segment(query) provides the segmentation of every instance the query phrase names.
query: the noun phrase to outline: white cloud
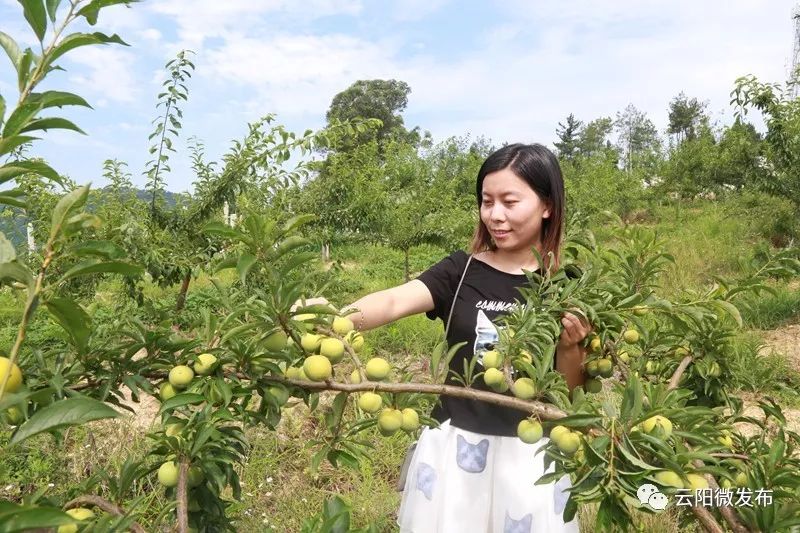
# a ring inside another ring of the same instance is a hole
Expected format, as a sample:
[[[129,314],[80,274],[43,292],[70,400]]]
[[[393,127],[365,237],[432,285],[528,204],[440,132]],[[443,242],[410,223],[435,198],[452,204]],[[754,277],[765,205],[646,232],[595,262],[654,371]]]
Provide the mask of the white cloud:
[[[206,53],[206,63],[198,67],[198,75],[235,85],[246,86],[256,94],[250,107],[287,114],[303,114],[312,113],[323,116],[333,96],[357,79],[368,77],[391,77],[397,68],[391,59],[396,47],[389,42],[373,43],[345,35],[296,35],[282,34],[266,40],[239,35],[229,36],[224,46]]]
[[[415,21],[423,19],[433,13],[438,11],[451,2],[451,0],[395,0],[392,4],[391,12],[394,19],[400,21]]]
[[[161,32],[153,28],[149,28],[144,30],[140,31],[139,36],[143,39],[156,42],[160,40],[162,36]]]
[[[70,81],[80,87],[80,94],[93,94],[113,102],[133,102],[139,93],[138,85],[134,75],[133,68],[137,56],[133,52],[119,48],[94,46],[82,48],[81,52],[67,56],[72,63],[76,63],[84,67],[74,70],[78,71],[70,77]]]
[[[403,35],[381,41],[368,40],[356,34],[280,34],[264,38],[250,29],[225,34],[223,44],[205,52],[204,65],[198,67],[198,75],[248,88],[255,94],[243,108],[248,113],[275,111],[283,115],[314,117],[320,122],[333,96],[357,79],[390,78],[405,80],[412,86],[407,121],[409,127],[418,124],[440,136],[470,131],[500,139],[539,137],[544,143],[554,138],[555,126],[571,111],[584,120],[614,114],[630,103],[647,112],[660,128],[665,128],[667,102],[680,91],[710,101],[712,112],[726,108],[735,77],[751,72],[770,80],[781,78],[783,59],[775,59],[790,52],[791,26],[786,15],[763,5],[740,2],[723,10],[683,2],[667,10],[664,4],[651,6],[629,1],[609,6],[583,2],[559,7],[521,2],[509,9],[515,16],[475,37],[485,47],[461,58],[434,57],[427,48],[403,55]],[[782,37],[774,24],[786,18]],[[410,6],[417,0],[409,0],[401,5]]]
[[[261,26],[275,16],[281,16],[295,22],[312,20],[323,17],[340,14],[357,15],[362,9],[361,0],[308,0],[301,2],[290,0],[228,0],[224,2],[217,0],[198,0],[188,3],[183,0],[161,0],[150,5],[150,11],[173,18],[177,24],[178,41],[177,46],[198,51],[202,49],[206,40],[216,37],[226,38],[231,33],[244,33],[256,26]]]

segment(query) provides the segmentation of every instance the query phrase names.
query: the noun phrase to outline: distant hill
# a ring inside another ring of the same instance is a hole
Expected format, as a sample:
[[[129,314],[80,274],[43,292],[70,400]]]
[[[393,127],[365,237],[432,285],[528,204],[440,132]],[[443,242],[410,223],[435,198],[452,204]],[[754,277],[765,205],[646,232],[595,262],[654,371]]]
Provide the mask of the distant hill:
[[[15,208],[3,205],[0,205],[0,231],[13,243],[15,247],[24,245],[26,241],[26,231],[25,229],[28,219],[19,208]],[[171,208],[175,206],[179,197],[184,196],[180,193],[174,193],[166,190],[163,195],[164,200],[167,206]],[[108,187],[93,191],[101,194],[91,196],[87,207],[89,211],[93,211],[98,201],[103,197],[102,193],[107,192]],[[134,189],[137,198],[146,202],[150,200],[149,194],[146,190],[140,189]]]

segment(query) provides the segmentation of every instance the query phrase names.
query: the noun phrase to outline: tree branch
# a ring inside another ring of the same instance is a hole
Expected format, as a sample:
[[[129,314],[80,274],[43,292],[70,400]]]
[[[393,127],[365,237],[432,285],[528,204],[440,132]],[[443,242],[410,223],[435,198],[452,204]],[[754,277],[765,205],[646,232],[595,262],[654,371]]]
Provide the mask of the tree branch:
[[[395,393],[414,393],[435,394],[482,401],[536,415],[545,420],[556,420],[568,416],[566,412],[552,405],[536,401],[523,400],[513,397],[491,392],[457,386],[432,384],[410,383],[363,382],[358,384],[341,383],[328,380],[323,382],[315,382],[266,376],[265,380],[285,383],[308,390],[322,391],[327,390],[353,392],[371,391]]]
[[[127,516],[129,513],[119,506],[99,496],[93,495],[86,495],[75,498],[64,505],[65,509],[70,509],[87,505],[96,507],[110,514],[117,516]],[[133,522],[129,527],[133,533],[147,533],[137,522]]]
[[[698,506],[694,506],[690,508],[707,533],[725,533],[725,531],[710,512],[706,508]]]
[[[691,363],[694,358],[690,355],[686,355],[682,360],[670,380],[668,385],[668,389],[671,390],[677,388],[680,380],[685,371]]]
[[[179,470],[177,490],[177,506],[178,528],[179,533],[188,533],[188,505],[187,492],[188,462],[184,457],[179,464]]]

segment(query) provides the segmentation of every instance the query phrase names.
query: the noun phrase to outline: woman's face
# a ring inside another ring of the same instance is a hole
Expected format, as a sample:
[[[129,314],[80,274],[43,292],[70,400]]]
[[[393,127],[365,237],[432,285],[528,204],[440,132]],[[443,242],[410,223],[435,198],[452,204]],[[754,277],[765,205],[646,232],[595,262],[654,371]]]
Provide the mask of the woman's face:
[[[529,185],[509,168],[487,174],[483,182],[480,215],[482,221],[488,229],[499,251],[510,251],[529,250],[534,247],[540,250],[541,240],[542,219],[550,217],[550,208]]]

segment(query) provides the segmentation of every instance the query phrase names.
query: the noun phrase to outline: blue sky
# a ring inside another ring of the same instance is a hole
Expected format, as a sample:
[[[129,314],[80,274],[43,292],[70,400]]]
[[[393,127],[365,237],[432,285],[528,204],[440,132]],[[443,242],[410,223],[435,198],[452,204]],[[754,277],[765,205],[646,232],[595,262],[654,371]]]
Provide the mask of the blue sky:
[[[453,135],[485,136],[496,143],[521,141],[553,144],[557,124],[571,112],[584,121],[615,114],[629,103],[646,112],[662,133],[667,125],[667,103],[680,91],[708,102],[708,111],[719,125],[732,122],[729,94],[738,75],[753,74],[763,81],[782,82],[787,76],[793,41],[792,0],[741,0],[697,2],[693,0],[589,2],[410,0],[146,0],[129,8],[116,7],[103,11],[95,31],[118,34],[132,46],[87,47],[68,54],[45,87],[78,92],[95,108],[67,112],[89,135],[54,131],[35,144],[30,154],[45,157],[55,168],[79,182],[103,186],[102,161],[113,157],[128,163],[134,183],[141,186],[157,94],[165,73],[163,65],[181,49],[193,49],[197,69],[189,84],[189,102],[184,105],[184,125],[166,188],[177,192],[189,190],[193,179],[184,147],[192,135],[205,142],[208,159],[219,160],[233,141],[245,135],[247,123],[274,112],[278,121],[296,132],[321,127],[332,97],[358,79],[391,78],[407,81],[412,90],[404,117],[407,125],[429,130],[437,142]],[[17,0],[0,0],[0,28],[26,46],[33,44]],[[0,57],[0,93],[11,103],[18,97],[7,59]]]

